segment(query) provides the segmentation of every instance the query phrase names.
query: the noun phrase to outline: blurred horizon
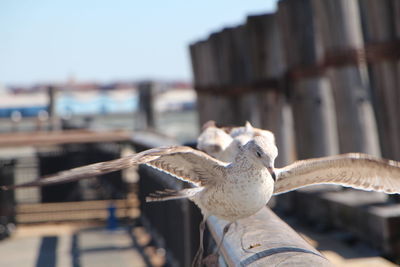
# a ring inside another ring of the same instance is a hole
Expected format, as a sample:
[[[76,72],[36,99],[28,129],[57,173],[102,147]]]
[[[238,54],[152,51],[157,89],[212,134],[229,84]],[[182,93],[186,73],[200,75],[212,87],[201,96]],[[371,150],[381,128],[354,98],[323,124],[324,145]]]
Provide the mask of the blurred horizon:
[[[237,1],[200,2],[186,2],[179,0],[153,3],[123,0],[110,2],[106,1],[52,1],[48,0],[28,1],[19,0],[2,2],[0,8],[0,35],[2,41],[0,45],[0,86],[26,86],[43,83],[63,83],[69,81],[109,83],[116,81],[155,80],[170,80],[190,82],[192,78],[188,48],[190,43],[206,37],[215,30],[238,25],[249,15],[272,12],[276,9],[276,0],[260,0],[248,2]]]

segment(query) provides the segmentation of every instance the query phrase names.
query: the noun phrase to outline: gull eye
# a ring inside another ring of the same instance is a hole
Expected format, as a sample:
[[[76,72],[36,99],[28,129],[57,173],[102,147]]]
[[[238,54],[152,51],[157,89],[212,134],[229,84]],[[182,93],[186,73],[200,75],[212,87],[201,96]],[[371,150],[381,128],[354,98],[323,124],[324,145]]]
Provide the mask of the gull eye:
[[[261,158],[262,155],[261,154],[259,151],[256,151],[256,153],[257,157]]]

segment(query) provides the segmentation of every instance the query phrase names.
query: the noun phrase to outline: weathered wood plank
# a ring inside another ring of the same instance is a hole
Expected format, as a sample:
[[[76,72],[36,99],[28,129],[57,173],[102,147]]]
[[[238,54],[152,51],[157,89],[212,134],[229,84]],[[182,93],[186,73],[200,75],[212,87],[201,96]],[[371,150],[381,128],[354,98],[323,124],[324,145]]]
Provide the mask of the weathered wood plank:
[[[38,132],[30,133],[26,133],[0,134],[0,147],[9,147],[32,146],[60,145],[63,144],[76,143],[80,144],[85,143],[116,142],[121,141],[130,141],[131,135],[128,131],[120,130],[112,131],[108,131],[100,132],[102,131],[79,130],[68,130],[66,131]]]
[[[28,223],[51,222],[83,220],[106,219],[109,215],[108,208],[111,202],[116,208],[116,216],[119,218],[135,218],[139,216],[139,203],[136,197],[132,199],[118,200],[107,200],[85,201],[77,202],[55,203],[45,203],[23,204],[16,205],[16,223]]]
[[[45,212],[68,211],[90,210],[93,209],[106,209],[111,203],[117,208],[139,207],[139,203],[137,198],[132,199],[110,200],[81,201],[77,202],[51,203],[34,203],[20,204],[16,206],[16,213],[38,213]]]

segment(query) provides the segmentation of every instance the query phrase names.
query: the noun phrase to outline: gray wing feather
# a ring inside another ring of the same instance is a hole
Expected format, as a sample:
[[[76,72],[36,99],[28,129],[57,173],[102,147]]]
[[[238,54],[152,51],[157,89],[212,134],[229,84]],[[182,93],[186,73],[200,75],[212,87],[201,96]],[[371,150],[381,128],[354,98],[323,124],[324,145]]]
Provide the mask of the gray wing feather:
[[[212,179],[215,181],[219,177],[224,176],[224,163],[217,160],[200,151],[184,146],[172,146],[170,147],[163,147],[151,149],[135,154],[115,160],[97,163],[60,172],[56,174],[33,181],[16,185],[6,186],[0,187],[4,190],[26,187],[43,186],[55,184],[59,184],[88,178],[116,171],[141,164],[146,164],[168,173],[180,179],[199,185],[203,185]]]
[[[383,192],[391,194],[400,193],[400,162],[389,160],[380,159],[369,155],[358,153],[351,153],[334,156],[299,161],[281,169],[277,169],[277,182],[275,183],[274,194],[279,194],[294,190],[306,186],[318,184],[335,184],[370,191],[370,190]]]
[[[225,169],[226,163],[218,160],[200,151],[187,147],[186,148],[178,151],[173,151],[170,153],[151,161],[145,164],[169,174],[177,178],[193,184],[197,186],[203,186],[217,183],[223,180],[226,175]]]

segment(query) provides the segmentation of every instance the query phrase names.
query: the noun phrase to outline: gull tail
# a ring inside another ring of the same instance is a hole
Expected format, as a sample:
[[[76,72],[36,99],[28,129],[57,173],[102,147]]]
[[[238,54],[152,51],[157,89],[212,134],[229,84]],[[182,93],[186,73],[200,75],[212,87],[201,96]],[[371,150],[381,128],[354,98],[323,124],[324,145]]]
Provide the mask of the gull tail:
[[[157,191],[153,193],[150,193],[146,198],[146,202],[164,201],[169,200],[186,198],[190,198],[203,189],[202,187],[197,187],[199,188],[189,188],[181,190],[175,190],[167,189],[163,191]]]

